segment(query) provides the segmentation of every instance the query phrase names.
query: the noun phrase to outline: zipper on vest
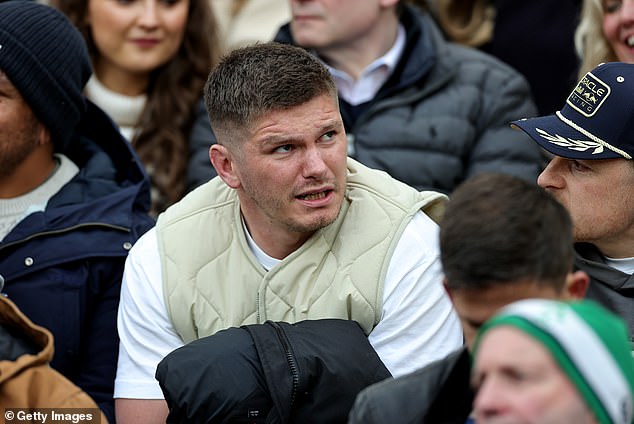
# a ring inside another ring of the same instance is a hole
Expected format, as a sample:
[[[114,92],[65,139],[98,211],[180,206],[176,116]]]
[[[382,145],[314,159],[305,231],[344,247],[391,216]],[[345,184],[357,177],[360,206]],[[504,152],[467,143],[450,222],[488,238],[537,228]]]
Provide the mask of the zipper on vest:
[[[290,346],[288,339],[281,326],[277,322],[269,321],[267,322],[273,327],[282,346],[284,351],[287,362],[288,363],[292,378],[292,390],[290,404],[291,408],[295,400],[300,383],[299,367],[298,366]]]
[[[256,294],[256,323],[259,324],[261,323],[260,310],[260,293],[259,290]]]

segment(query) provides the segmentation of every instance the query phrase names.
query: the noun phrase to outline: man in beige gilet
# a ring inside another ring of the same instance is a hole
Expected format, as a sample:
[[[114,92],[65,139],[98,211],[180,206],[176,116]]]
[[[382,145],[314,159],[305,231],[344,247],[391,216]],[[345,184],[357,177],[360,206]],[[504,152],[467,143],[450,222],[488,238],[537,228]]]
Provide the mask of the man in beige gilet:
[[[211,72],[205,90],[205,101],[217,142],[210,149],[210,159],[219,176],[189,194],[159,217],[156,227],[133,247],[126,266],[119,310],[120,350],[115,393],[118,423],[164,422],[168,412],[160,387],[154,377],[157,363],[169,352],[189,342],[227,328],[270,320],[291,322],[327,318],[349,319],[359,322],[382,361],[393,375],[401,375],[447,355],[462,344],[460,324],[443,289],[437,242],[438,229],[436,221],[442,212],[446,196],[433,192],[421,192],[346,157],[346,136],[339,111],[336,87],[328,70],[305,50],[272,42],[234,50]]]

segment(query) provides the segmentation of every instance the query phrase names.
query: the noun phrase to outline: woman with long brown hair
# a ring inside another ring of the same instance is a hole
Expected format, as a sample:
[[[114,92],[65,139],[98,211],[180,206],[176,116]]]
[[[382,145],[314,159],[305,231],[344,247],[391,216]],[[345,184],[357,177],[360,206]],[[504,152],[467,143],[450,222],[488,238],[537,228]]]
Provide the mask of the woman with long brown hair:
[[[53,4],[65,13],[82,32],[91,55],[94,73],[86,88],[86,96],[108,113],[137,151],[152,181],[152,211],[155,215],[181,198],[184,193],[212,176],[207,154],[211,138],[211,129],[202,100],[202,90],[208,74],[220,53],[216,23],[208,0],[55,0]]]

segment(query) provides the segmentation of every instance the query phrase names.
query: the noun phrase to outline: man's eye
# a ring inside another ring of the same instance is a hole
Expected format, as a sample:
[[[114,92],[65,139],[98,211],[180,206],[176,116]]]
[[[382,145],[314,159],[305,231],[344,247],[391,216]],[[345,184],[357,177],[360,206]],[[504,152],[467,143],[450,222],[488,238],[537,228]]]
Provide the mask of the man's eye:
[[[322,135],[322,139],[327,140],[331,140],[335,137],[336,133],[336,131],[330,131]]]
[[[275,152],[286,153],[290,152],[292,149],[292,145],[288,144],[277,147],[275,150]]]
[[[511,369],[513,370],[507,370],[505,374],[505,375],[509,381],[517,384],[521,383],[530,379],[530,376],[526,373],[519,370]]]
[[[587,170],[590,168],[579,161],[573,160],[571,162],[571,165],[574,170],[583,171]]]

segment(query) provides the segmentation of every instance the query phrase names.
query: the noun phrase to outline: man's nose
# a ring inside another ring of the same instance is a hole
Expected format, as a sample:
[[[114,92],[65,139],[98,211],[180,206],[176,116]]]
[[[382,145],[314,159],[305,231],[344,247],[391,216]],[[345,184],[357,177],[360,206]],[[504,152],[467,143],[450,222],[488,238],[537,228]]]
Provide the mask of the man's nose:
[[[561,176],[561,171],[566,162],[564,158],[558,157],[554,157],[549,163],[545,169],[540,173],[537,180],[537,184],[541,187],[546,189],[551,188],[562,188],[564,184],[564,180]]]

